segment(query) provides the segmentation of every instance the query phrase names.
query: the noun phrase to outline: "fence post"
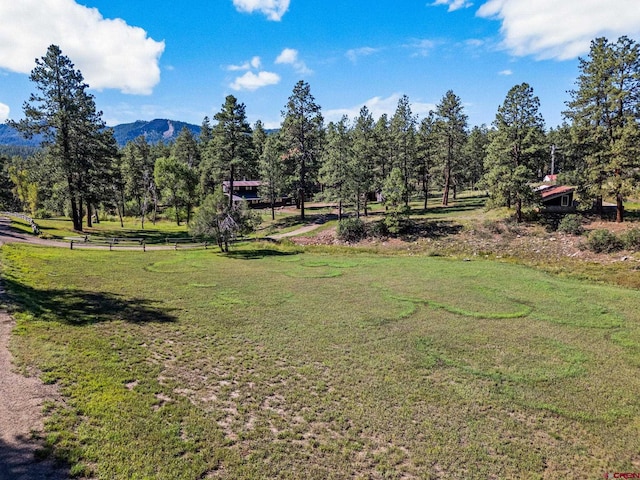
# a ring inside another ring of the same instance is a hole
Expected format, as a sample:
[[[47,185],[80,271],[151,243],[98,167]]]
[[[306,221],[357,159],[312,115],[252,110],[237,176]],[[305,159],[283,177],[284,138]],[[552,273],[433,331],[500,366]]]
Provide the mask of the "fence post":
[[[109,242],[109,250],[112,251],[113,242]]]
[[[73,240],[70,240],[70,249],[73,250]]]
[[[143,253],[144,252],[146,252],[146,243],[143,239],[142,244]]]

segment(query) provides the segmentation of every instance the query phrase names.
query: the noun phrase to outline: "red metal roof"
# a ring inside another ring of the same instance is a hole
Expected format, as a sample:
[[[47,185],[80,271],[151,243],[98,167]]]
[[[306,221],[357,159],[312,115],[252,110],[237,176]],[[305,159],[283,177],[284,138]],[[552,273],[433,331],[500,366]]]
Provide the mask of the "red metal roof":
[[[557,186],[553,187],[547,188],[541,191],[542,200],[559,195],[573,192],[575,189],[574,187],[564,186]]]

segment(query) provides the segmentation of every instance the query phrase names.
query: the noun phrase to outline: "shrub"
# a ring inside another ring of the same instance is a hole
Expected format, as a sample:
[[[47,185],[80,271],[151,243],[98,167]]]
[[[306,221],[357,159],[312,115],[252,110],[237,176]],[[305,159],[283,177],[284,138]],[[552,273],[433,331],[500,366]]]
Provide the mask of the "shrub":
[[[581,216],[576,214],[570,214],[563,217],[559,222],[557,230],[560,232],[575,235],[581,235],[584,233],[583,220]]]
[[[52,214],[48,210],[41,208],[37,210],[36,211],[34,217],[34,218],[41,219],[47,219],[52,218]]]
[[[341,240],[347,242],[356,242],[366,237],[366,228],[364,222],[357,218],[348,218],[340,221],[337,230],[337,237]]]
[[[605,229],[593,230],[588,237],[586,244],[591,251],[598,253],[608,253],[620,250],[623,246],[622,241],[614,234],[608,230]]]
[[[631,250],[640,250],[640,229],[634,228],[629,230],[620,237],[623,243],[625,248]]]
[[[496,234],[502,234],[504,230],[504,226],[499,221],[495,220],[485,220],[482,225],[487,230],[491,233]]]
[[[386,223],[383,221],[376,221],[369,224],[367,230],[368,234],[376,238],[383,238],[388,237],[389,233]]]

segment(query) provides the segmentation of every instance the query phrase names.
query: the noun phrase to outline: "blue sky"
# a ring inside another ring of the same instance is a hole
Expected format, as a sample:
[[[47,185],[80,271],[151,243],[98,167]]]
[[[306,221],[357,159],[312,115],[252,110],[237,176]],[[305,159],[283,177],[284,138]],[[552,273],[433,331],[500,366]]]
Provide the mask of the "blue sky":
[[[306,80],[327,121],[355,115],[365,103],[377,118],[382,112],[392,115],[400,95],[408,94],[413,112],[421,118],[440,101],[447,90],[453,90],[462,100],[471,125],[490,124],[510,87],[527,81],[541,100],[541,111],[549,128],[562,122],[561,112],[578,75],[578,56],[587,55],[590,40],[601,35],[613,40],[623,34],[640,40],[640,8],[637,0],[404,0],[195,0],[180,2],[161,0],[13,0],[0,3],[0,120],[22,117],[22,105],[34,87],[27,78],[36,58],[45,54],[47,46],[55,42],[83,74],[108,125],[163,117],[200,124],[205,115],[211,117],[220,109],[226,95],[232,94],[245,104],[250,123],[260,119],[270,128],[280,125],[281,112],[297,80]]]

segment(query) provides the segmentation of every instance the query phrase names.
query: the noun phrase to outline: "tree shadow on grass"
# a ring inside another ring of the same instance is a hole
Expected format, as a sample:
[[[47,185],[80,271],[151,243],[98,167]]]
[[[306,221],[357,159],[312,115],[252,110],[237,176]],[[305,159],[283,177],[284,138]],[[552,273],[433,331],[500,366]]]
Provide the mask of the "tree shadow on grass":
[[[34,440],[18,438],[16,444],[8,444],[0,439],[0,480],[64,480],[69,478],[69,467],[63,463],[47,459],[40,459],[38,454],[42,451],[39,444]]]
[[[435,239],[457,234],[461,232],[464,227],[451,221],[439,221],[417,220],[412,220],[409,229],[401,234],[401,238],[406,241],[414,241],[420,238],[430,238]]]
[[[266,257],[285,256],[297,255],[300,252],[290,251],[282,251],[273,249],[263,248],[256,248],[252,249],[232,250],[224,254],[226,257],[234,259],[251,260],[257,259],[261,259]]]
[[[42,290],[5,278],[3,282],[11,298],[17,304],[19,309],[30,313],[39,319],[60,321],[70,325],[80,326],[109,321],[123,321],[133,323],[160,323],[173,322],[177,320],[168,309],[155,306],[156,302],[140,298],[129,298],[112,293],[65,289]]]

